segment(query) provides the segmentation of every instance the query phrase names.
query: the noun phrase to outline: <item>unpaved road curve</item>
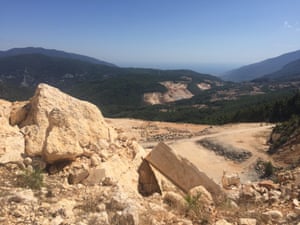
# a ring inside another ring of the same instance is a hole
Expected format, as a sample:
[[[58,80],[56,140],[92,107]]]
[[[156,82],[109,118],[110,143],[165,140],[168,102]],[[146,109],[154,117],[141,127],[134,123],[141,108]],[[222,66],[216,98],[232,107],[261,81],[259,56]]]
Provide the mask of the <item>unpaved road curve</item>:
[[[192,133],[197,134],[201,131],[207,130],[201,135],[195,136],[191,138],[187,138],[176,140],[169,140],[164,142],[174,149],[177,153],[191,161],[195,165],[218,183],[220,183],[223,171],[230,173],[239,173],[242,181],[255,180],[258,178],[254,170],[254,166],[257,159],[260,158],[266,161],[273,161],[266,153],[268,147],[266,143],[271,131],[273,125],[268,124],[263,125],[258,123],[252,123],[232,124],[221,126],[216,126],[210,127],[206,125],[187,124],[156,122],[145,121],[130,119],[108,119],[108,121],[112,126],[121,128],[125,134],[132,137],[136,137],[145,148],[149,147],[150,149],[158,144],[158,142],[145,142],[141,136],[141,132],[149,130],[151,128],[155,127],[155,133],[164,133],[168,132],[168,128],[190,131]],[[252,156],[247,160],[241,163],[236,163],[221,156],[217,155],[212,151],[205,148],[196,142],[205,138],[212,138],[222,144],[244,149],[251,152]],[[150,131],[148,135],[152,135]]]
[[[254,165],[257,159],[260,158],[266,161],[271,161],[271,158],[264,152],[267,150],[266,141],[273,125],[261,126],[257,124],[249,124],[250,127],[244,127],[248,125],[246,123],[242,126],[235,125],[219,128],[219,132],[213,134],[205,135],[183,140],[177,140],[168,144],[179,154],[188,159],[204,172],[218,183],[220,183],[223,171],[230,173],[239,173],[242,181],[245,182],[249,180],[254,180],[258,178],[254,171]],[[252,156],[244,162],[240,163],[236,163],[221,156],[215,154],[214,152],[207,149],[196,142],[205,138],[214,138],[220,142],[231,145],[238,148],[242,148],[251,152]]]

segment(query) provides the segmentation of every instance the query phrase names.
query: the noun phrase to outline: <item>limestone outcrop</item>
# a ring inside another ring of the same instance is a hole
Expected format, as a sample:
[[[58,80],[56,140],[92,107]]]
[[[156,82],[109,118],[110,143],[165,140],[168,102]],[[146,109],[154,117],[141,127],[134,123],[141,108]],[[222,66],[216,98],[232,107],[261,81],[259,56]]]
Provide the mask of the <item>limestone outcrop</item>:
[[[9,117],[12,103],[8,102],[9,101],[0,100],[0,122],[1,126],[0,133],[0,164],[4,164],[10,162],[17,162],[22,160],[21,154],[24,152],[24,140],[23,136],[19,131],[18,127],[14,127],[9,124]]]
[[[0,224],[74,224],[78,225],[95,224],[145,224],[158,225],[175,224],[188,225],[197,224],[238,225],[273,224],[300,224],[300,168],[279,172],[275,178],[276,183],[270,180],[241,183],[238,175],[224,175],[222,184],[227,190],[223,189],[185,158],[178,156],[167,144],[160,143],[146,156],[146,152],[138,143],[134,137],[129,138],[121,129],[113,129],[107,124],[96,106],[69,96],[50,86],[41,83],[37,89],[35,94],[29,101],[17,102],[0,101]]]
[[[10,117],[11,123],[19,125],[24,135],[26,144],[25,151],[29,156],[42,156],[47,163],[52,163],[63,160],[74,160],[77,156],[81,155],[90,150],[98,150],[99,142],[103,139],[109,140],[110,138],[114,138],[114,131],[107,126],[101,113],[96,106],[88,102],[79,100],[68,95],[55,88],[45,84],[40,84],[37,88],[35,93],[28,103],[24,104],[19,103],[12,112]]]
[[[19,124],[26,119],[27,115],[29,111],[30,107],[29,101],[25,101],[21,102],[17,101],[15,102],[13,102],[11,108],[9,121],[12,126]]]

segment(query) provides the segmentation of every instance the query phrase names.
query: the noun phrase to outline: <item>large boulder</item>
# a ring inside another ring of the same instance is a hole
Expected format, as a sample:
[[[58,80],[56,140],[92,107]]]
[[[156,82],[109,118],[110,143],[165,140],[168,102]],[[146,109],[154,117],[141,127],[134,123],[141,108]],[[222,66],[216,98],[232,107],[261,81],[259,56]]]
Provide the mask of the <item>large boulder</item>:
[[[176,154],[176,152],[167,145],[161,142],[144,158],[148,162],[161,173],[169,179],[169,180],[186,193],[187,193],[193,188],[200,185],[204,187],[213,195],[216,200],[221,197],[222,191],[220,186],[211,179],[203,172],[201,171],[188,160]]]
[[[151,167],[147,161],[145,160],[144,159],[141,165],[140,165],[138,169],[139,177],[139,182],[138,187],[139,193],[143,195],[144,196],[149,196],[155,193],[157,193],[161,194],[161,190],[156,177]]]
[[[107,126],[101,113],[96,106],[88,102],[79,100],[68,95],[55,88],[45,84],[39,84],[35,93],[26,107],[27,111],[26,118],[18,121],[22,121],[18,124],[22,129],[26,143],[25,152],[30,156],[42,156],[47,163],[53,163],[57,161],[68,160],[73,160],[78,156],[82,155],[86,151],[90,150],[91,146],[95,149],[101,139],[109,139],[114,136],[114,131]]]
[[[9,101],[0,100],[0,125],[1,123],[0,130],[0,164],[3,164],[11,162],[17,162],[22,161],[22,157],[21,155],[24,151],[25,146],[24,145],[24,140],[23,136],[19,131],[18,127],[14,127],[9,124],[9,116],[12,103],[8,102]]]

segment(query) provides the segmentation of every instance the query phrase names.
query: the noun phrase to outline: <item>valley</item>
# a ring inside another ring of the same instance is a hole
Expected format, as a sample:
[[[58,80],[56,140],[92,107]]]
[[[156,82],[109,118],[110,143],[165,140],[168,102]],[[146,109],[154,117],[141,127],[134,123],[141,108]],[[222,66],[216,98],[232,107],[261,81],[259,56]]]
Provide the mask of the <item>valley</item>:
[[[15,55],[15,50],[6,55],[0,54],[0,100],[0,118],[2,125],[0,132],[0,203],[5,206],[0,209],[0,223],[13,224],[28,224],[32,223],[43,224],[91,224],[138,225],[175,224],[190,225],[194,224],[239,225],[249,221],[253,224],[298,224],[300,212],[300,192],[299,147],[300,81],[297,74],[299,61],[292,62],[271,75],[240,83],[225,81],[217,77],[188,70],[165,70],[141,68],[122,68],[110,63],[79,55],[41,49],[29,48],[30,54]],[[288,72],[288,77],[284,80],[281,74]]]

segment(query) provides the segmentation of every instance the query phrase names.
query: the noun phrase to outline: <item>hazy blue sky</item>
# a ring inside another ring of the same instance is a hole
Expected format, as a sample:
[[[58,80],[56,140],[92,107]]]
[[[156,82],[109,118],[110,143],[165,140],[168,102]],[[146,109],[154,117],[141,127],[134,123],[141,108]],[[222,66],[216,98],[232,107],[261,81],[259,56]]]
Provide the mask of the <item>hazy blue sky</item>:
[[[58,1],[26,0],[0,0],[0,49],[4,50],[15,47],[33,46],[58,49],[88,55],[124,66],[144,66],[177,68],[182,67],[199,68],[205,70],[210,67],[221,68],[250,63],[291,51],[300,49],[300,0],[294,0],[170,0],[62,0]]]

